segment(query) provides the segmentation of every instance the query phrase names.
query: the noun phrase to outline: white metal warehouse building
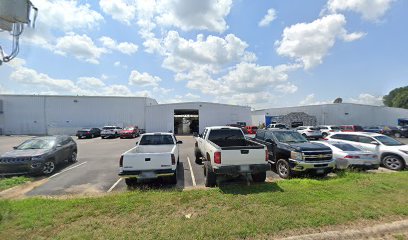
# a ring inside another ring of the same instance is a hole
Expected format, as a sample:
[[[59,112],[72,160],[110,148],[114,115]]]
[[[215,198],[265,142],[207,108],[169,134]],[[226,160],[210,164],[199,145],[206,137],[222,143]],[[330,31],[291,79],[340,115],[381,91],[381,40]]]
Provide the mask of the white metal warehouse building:
[[[154,99],[142,97],[117,97],[95,96],[55,96],[33,95],[0,95],[0,134],[9,135],[19,134],[36,135],[75,134],[78,129],[92,127],[102,127],[108,125],[115,125],[120,127],[137,126],[144,129],[148,132],[162,131],[167,132],[171,131],[180,134],[190,134],[194,131],[202,131],[206,126],[222,125],[230,123],[245,122],[250,125],[251,119],[251,112],[250,107],[231,105],[200,102],[167,104],[159,104]]]
[[[394,108],[382,106],[377,106],[347,103],[334,103],[330,104],[315,105],[292,107],[272,108],[254,111],[252,113],[252,123],[255,125],[259,125],[266,122],[266,118],[287,115],[291,113],[305,113],[316,118],[316,125],[350,125],[373,126],[385,125],[392,126],[396,126],[398,123],[398,119],[408,119],[408,109]]]

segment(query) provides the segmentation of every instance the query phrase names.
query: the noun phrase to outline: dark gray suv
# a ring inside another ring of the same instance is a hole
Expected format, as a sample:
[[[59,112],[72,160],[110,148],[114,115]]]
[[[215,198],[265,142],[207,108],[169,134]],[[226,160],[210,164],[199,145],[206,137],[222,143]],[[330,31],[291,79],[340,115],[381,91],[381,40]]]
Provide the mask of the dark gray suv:
[[[39,175],[50,175],[55,171],[57,164],[67,161],[72,162],[77,162],[77,143],[69,136],[49,136],[47,137],[36,137],[28,140],[17,146],[11,151],[0,156],[0,175],[18,175],[22,174]]]

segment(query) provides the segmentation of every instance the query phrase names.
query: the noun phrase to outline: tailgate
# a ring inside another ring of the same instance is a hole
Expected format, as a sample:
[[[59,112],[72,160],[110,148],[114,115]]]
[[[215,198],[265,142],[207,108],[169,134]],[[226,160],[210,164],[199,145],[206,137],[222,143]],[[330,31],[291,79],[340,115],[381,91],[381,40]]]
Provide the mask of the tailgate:
[[[266,149],[265,148],[257,149],[242,148],[242,149],[221,150],[221,163],[223,166],[240,165],[263,164],[266,164],[265,157],[266,152],[265,154]]]
[[[152,170],[167,169],[172,168],[171,153],[131,153],[123,155],[123,171],[131,171]]]

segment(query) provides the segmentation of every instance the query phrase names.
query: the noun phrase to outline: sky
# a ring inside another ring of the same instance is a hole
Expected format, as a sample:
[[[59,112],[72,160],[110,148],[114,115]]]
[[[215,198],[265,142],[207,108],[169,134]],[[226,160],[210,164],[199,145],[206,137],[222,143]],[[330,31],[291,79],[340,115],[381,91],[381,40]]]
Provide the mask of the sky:
[[[238,0],[156,0],[88,0],[31,0],[39,10],[35,28],[25,28],[20,40],[20,52],[17,58],[0,66],[0,94],[94,95],[151,97],[162,103],[197,101],[215,102],[250,106],[254,109],[328,103],[340,96],[344,102],[378,105],[382,105],[382,97],[394,88],[408,85],[408,27],[408,1],[402,0]],[[0,45],[7,54],[11,48],[11,38],[7,32],[0,32]]]

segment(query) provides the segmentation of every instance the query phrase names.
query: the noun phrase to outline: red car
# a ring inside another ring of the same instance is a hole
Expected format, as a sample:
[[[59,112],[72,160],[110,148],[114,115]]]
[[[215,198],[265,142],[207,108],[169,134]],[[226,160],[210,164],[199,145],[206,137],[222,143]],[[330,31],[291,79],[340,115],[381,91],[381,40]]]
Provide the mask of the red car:
[[[258,127],[256,126],[248,126],[244,127],[246,128],[248,134],[256,134],[256,133],[258,129]]]
[[[140,135],[138,127],[126,127],[128,128],[124,128],[120,133],[120,137],[121,139],[126,138],[135,138],[139,136]]]
[[[345,126],[340,126],[342,132],[363,132],[364,130],[361,126],[355,125],[343,125]]]

